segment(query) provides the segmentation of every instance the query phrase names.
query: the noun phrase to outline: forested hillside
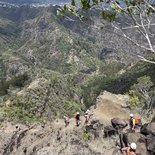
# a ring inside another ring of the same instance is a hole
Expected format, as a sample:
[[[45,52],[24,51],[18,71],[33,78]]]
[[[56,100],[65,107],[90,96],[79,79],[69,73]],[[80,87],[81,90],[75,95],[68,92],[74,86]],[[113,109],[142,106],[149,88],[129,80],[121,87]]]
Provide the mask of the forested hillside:
[[[85,21],[82,21],[75,16],[70,14],[65,17],[58,17],[57,14],[58,6],[43,7],[35,8],[29,6],[13,7],[0,7],[0,75],[1,79],[0,84],[1,106],[1,112],[13,119],[15,118],[21,121],[30,121],[43,118],[44,117],[59,116],[68,111],[71,113],[76,110],[80,110],[81,111],[95,103],[96,98],[102,90],[108,90],[119,93],[127,93],[138,78],[145,75],[149,72],[151,66],[149,64],[145,64],[142,72],[138,66],[134,66],[138,59],[133,55],[141,52],[141,50],[126,40],[108,31],[107,28],[113,29],[105,20],[105,27],[102,27],[102,30],[97,29],[97,25],[101,23],[94,16],[95,9],[87,13],[92,16]],[[152,81],[154,74],[151,68],[151,74],[147,74],[151,77]],[[133,50],[134,54],[130,54]]]
[[[155,58],[155,37],[154,14],[155,10],[153,1],[109,1],[95,0],[91,1],[57,0],[0,0],[0,130],[0,154],[7,155],[99,155],[121,155],[124,147],[129,146],[131,151],[135,150],[137,155],[153,155],[155,152]],[[71,2],[71,5],[64,4],[64,2]],[[49,5],[50,2],[56,5]],[[61,2],[61,7],[57,4]],[[131,148],[133,143],[135,147]]]

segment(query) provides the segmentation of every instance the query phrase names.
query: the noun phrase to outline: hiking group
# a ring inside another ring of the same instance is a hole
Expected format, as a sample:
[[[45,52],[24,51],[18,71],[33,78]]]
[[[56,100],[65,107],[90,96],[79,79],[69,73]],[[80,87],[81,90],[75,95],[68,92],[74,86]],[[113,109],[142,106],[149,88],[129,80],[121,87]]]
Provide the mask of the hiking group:
[[[141,121],[140,118],[135,116],[131,113],[130,116],[128,124],[129,124],[130,128],[129,127],[130,132],[135,132],[135,129],[138,128],[136,127],[141,125]],[[136,150],[137,146],[136,143],[132,142],[131,144],[126,146],[122,148],[121,149],[122,154],[125,155],[136,155]],[[75,123],[77,127],[80,126],[81,122],[80,113],[78,112],[76,112],[74,113]],[[90,115],[90,110],[87,110],[84,115],[85,120],[84,125],[86,125],[89,121],[91,114]],[[65,115],[64,118],[65,127],[67,127],[69,125],[70,121],[70,119],[68,115]]]
[[[80,126],[81,122],[80,114],[78,111],[74,113],[75,122],[77,127]],[[87,110],[84,115],[85,119],[84,125],[86,125],[88,122],[91,115],[90,114],[90,110]],[[68,115],[65,115],[64,118],[65,127],[67,127],[69,125],[70,121],[70,119]]]

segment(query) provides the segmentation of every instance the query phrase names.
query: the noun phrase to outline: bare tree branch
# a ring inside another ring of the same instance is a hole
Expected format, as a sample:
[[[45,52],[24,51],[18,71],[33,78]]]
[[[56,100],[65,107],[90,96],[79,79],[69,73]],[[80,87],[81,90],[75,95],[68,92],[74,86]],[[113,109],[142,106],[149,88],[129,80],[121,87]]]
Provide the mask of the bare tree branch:
[[[123,27],[122,28],[123,30],[136,28],[141,27],[142,27],[143,26],[142,25],[134,25],[136,26]],[[149,27],[150,29],[150,26],[155,26],[155,23],[150,24],[152,23],[150,21],[150,23],[143,25],[144,27]]]
[[[137,55],[140,59],[140,60],[150,63],[155,64],[155,61],[152,61],[145,58],[143,56]]]
[[[144,49],[145,51],[149,51],[153,53],[155,53],[155,51],[153,41],[154,38],[151,38],[155,36],[154,31],[153,33],[154,28],[150,26],[155,26],[155,22],[154,18],[155,12],[155,8],[152,3],[148,0],[138,1],[124,1],[124,3],[123,5],[118,3],[116,0],[108,0],[108,2],[103,1],[98,3],[91,3],[93,2],[89,0],[88,3],[90,5],[90,9],[92,9],[97,6],[98,7],[97,9],[101,11],[108,10],[104,8],[107,4],[108,3],[109,4],[108,11],[114,11],[117,15],[121,15],[122,14],[126,17],[127,21],[127,22],[122,24],[117,21],[113,22],[111,22],[111,25],[114,29],[114,31],[107,28],[107,31],[115,34],[122,37],[131,42],[138,47]],[[155,64],[155,62],[153,61],[148,60],[145,58],[139,55],[137,56],[143,61]],[[135,37],[133,37],[140,33],[140,39]],[[130,29],[135,30],[130,33],[132,31],[125,31],[127,30],[132,30]],[[84,6],[81,0],[82,7],[84,7]],[[141,38],[142,36],[142,40],[140,40]],[[145,43],[144,41],[143,39],[145,39]],[[70,20],[69,17],[68,20]]]
[[[119,30],[121,33],[118,33],[116,31],[114,33],[125,38],[125,39],[129,40],[131,42],[137,46],[143,49],[148,50],[148,51],[152,51],[151,48],[146,47],[133,40],[133,39],[126,35],[120,28],[113,24],[112,25],[116,30]],[[121,34],[122,33],[122,34]]]
[[[144,21],[142,16],[142,12],[140,12],[140,19],[141,25],[145,33],[145,38],[147,39],[150,49],[153,53],[155,53],[154,49],[153,49],[151,41],[147,31],[144,25]]]

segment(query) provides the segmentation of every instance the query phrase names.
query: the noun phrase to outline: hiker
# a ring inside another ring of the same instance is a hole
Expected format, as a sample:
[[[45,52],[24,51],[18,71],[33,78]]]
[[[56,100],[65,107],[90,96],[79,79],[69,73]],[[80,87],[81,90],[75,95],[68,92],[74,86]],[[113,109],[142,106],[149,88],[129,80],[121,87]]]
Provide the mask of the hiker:
[[[129,122],[130,128],[133,132],[135,129],[135,121],[134,116],[131,112]]]
[[[76,112],[74,116],[76,120],[76,126],[78,127],[80,124],[80,113],[78,112]]]
[[[90,110],[87,110],[85,113],[84,118],[85,116],[85,123],[83,124],[87,124],[89,120],[90,114]]]
[[[66,116],[64,116],[65,127],[67,127],[69,124],[69,118],[67,114]]]
[[[136,155],[136,147],[137,147],[135,143],[131,143],[130,146],[131,147],[126,147],[121,149],[121,150],[123,154],[124,155]]]

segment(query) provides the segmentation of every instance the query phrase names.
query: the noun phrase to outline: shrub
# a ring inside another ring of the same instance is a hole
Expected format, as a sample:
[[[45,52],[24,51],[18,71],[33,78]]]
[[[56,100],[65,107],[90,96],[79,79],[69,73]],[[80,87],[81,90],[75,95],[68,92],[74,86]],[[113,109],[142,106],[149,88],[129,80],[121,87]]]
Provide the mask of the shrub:
[[[84,141],[88,141],[90,138],[90,136],[88,132],[83,132],[81,135],[81,139]]]

